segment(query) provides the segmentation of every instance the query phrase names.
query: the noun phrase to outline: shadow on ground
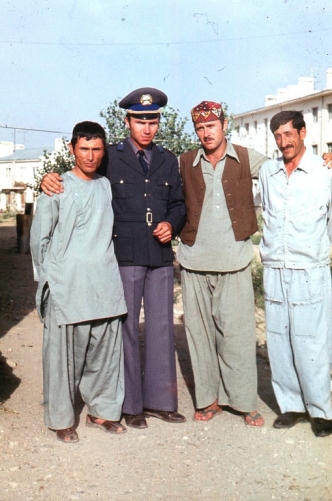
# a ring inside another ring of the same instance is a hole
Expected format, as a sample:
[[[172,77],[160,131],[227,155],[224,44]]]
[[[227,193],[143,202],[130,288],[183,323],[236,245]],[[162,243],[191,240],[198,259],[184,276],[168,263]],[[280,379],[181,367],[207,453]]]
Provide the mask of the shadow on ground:
[[[35,297],[36,285],[33,280],[31,257],[29,254],[17,254],[17,248],[16,227],[15,223],[0,225],[0,339],[4,336],[27,315],[35,309]],[[14,375],[10,359],[4,356],[0,350],[0,405],[2,405],[12,394],[20,384],[20,379]]]

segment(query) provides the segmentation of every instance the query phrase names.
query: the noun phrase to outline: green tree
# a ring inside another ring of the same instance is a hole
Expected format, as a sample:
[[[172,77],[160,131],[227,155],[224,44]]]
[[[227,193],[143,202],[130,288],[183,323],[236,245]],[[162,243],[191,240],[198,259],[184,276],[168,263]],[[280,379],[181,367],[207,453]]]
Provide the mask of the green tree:
[[[42,178],[44,175],[50,172],[54,172],[60,174],[72,169],[74,166],[75,161],[73,156],[70,154],[67,141],[63,137],[63,146],[61,150],[52,153],[48,153],[45,149],[44,154],[42,167],[38,169],[34,177],[35,181],[34,185],[27,185],[32,188],[37,195],[40,190],[40,186]]]
[[[118,143],[120,141],[129,136],[129,130],[125,128],[124,121],[125,115],[125,111],[118,107],[118,102],[119,101],[115,100],[107,107],[106,111],[102,111],[98,114],[105,119],[106,125],[106,130],[108,141],[112,144]]]

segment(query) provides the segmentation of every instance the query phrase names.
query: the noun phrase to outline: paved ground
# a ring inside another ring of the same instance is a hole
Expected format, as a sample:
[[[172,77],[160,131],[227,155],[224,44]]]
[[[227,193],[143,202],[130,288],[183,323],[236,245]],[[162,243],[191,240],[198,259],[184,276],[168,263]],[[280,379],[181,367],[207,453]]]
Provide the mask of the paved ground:
[[[267,501],[271,500],[332,501],[332,437],[317,438],[312,434],[309,424],[300,424],[286,432],[271,428],[277,409],[270,382],[270,372],[264,347],[258,349],[259,395],[259,411],[265,416],[266,426],[260,429],[247,428],[240,416],[227,411],[206,425],[193,422],[193,379],[183,326],[177,319],[176,340],[179,398],[179,408],[188,418],[186,424],[172,425],[150,418],[148,429],[140,431],[130,429],[124,436],[110,436],[99,430],[84,427],[86,409],[78,404],[77,413],[79,444],[68,445],[57,442],[53,433],[43,425],[41,357],[42,328],[34,308],[35,285],[32,280],[30,257],[16,253],[15,226],[1,224],[0,232],[0,402],[0,501],[27,501],[40,500],[59,501],[76,500],[123,501],[140,500],[149,501],[164,500]],[[260,317],[261,332],[265,320]]]

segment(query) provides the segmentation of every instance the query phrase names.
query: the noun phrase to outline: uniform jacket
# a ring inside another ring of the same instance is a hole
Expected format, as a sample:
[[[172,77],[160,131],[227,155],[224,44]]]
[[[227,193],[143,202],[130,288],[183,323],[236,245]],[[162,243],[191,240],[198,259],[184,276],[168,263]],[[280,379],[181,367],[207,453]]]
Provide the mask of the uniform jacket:
[[[239,162],[234,158],[227,156],[224,171],[222,177],[222,183],[228,209],[236,241],[244,240],[257,231],[257,224],[252,191],[252,179],[247,149],[237,145],[233,145],[239,158]],[[180,235],[182,241],[186,244],[192,246],[195,241],[204,199],[205,191],[205,184],[200,161],[194,168],[193,163],[198,153],[198,149],[184,153],[180,157],[180,169],[183,185],[183,189],[186,201],[187,221]]]
[[[174,257],[170,242],[162,244],[152,234],[159,222],[166,221],[172,225],[173,236],[179,234],[185,221],[185,208],[177,159],[171,152],[153,144],[152,149],[152,156],[149,171],[146,178],[139,161],[127,139],[117,145],[112,145],[107,148],[107,165],[103,173],[107,176],[111,183],[113,199],[114,223],[113,238],[117,260],[121,266],[150,266],[154,267],[167,266],[172,266]]]

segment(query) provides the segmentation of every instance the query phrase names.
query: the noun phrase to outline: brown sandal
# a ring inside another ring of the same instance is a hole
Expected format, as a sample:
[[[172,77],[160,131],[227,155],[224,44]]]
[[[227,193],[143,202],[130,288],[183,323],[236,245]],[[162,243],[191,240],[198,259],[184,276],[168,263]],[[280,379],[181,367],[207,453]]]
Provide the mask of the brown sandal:
[[[121,434],[126,432],[127,431],[126,427],[122,425],[119,421],[115,421],[105,420],[101,423],[99,423],[96,421],[102,418],[97,418],[89,414],[88,414],[86,418],[86,426],[91,427],[96,427],[101,429],[106,432],[114,434]]]
[[[55,430],[56,432],[56,438],[60,441],[64,442],[65,443],[75,443],[79,441],[79,438],[76,430],[72,427],[69,428],[60,430]]]

